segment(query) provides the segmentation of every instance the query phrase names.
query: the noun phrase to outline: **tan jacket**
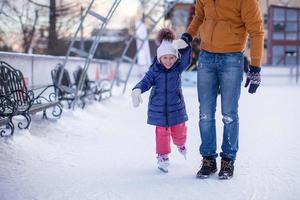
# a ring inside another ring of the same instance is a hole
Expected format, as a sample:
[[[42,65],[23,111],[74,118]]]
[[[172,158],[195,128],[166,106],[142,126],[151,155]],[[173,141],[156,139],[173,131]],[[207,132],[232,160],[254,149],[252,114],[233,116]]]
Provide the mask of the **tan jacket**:
[[[258,0],[196,0],[195,16],[186,31],[194,37],[199,35],[201,39],[201,49],[216,53],[239,52],[245,50],[248,33],[250,37],[250,43],[251,65],[256,66],[260,66],[263,52],[264,32],[261,14],[258,2]]]

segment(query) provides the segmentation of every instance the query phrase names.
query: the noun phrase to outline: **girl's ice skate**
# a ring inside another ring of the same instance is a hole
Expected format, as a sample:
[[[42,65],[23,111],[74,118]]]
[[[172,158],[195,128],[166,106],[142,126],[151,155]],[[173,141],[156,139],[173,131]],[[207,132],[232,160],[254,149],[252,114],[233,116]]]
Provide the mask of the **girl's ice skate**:
[[[165,173],[168,173],[168,167],[170,163],[169,164],[169,160],[168,155],[158,155],[157,157],[158,169]]]
[[[186,145],[181,145],[183,146],[177,146],[178,148],[179,153],[183,155],[186,161],[187,158],[186,155],[187,154],[187,150],[185,146]]]

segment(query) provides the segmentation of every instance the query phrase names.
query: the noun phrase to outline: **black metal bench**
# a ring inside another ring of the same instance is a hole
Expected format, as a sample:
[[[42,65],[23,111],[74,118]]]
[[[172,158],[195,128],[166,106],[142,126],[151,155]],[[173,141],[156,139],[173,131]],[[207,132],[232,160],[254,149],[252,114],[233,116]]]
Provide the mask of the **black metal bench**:
[[[0,128],[1,126],[0,132],[0,136],[2,137],[8,135],[12,135],[14,131],[14,126],[12,122],[11,124],[11,120],[7,117],[2,118],[1,116],[0,121]],[[8,131],[11,133],[7,134],[7,132]]]
[[[47,94],[49,95],[46,97],[45,98],[45,93],[48,89],[52,88],[56,88],[55,87],[54,85],[49,85],[45,87],[44,86],[41,92],[36,96],[35,95],[33,103],[31,106],[29,110],[29,114],[32,115],[33,115],[39,112],[43,111],[43,118],[47,119],[48,118],[47,111],[50,109],[48,108],[53,108],[52,113],[51,111],[52,116],[59,118],[61,116],[62,112],[62,106],[60,102],[60,101],[57,100],[55,93],[55,89],[51,90],[53,91]],[[40,89],[41,88],[36,88],[34,89],[30,91],[32,91]]]
[[[91,97],[95,100],[96,100],[100,101],[101,99],[102,88],[101,87],[99,83],[100,82],[90,80],[87,74],[85,74],[84,81],[84,85],[83,83],[82,89],[84,97]],[[83,75],[83,70],[81,66],[78,66],[77,70],[75,70],[73,74],[75,82],[76,87],[77,87],[78,89],[80,80]]]
[[[71,108],[74,102],[76,94],[77,89],[76,85],[71,82],[69,73],[67,69],[64,69],[63,68],[63,67],[60,63],[52,70],[51,71],[51,75],[53,83],[55,86],[55,92],[57,95],[59,101],[63,101],[67,102],[69,110]],[[80,107],[84,108],[85,106],[84,94],[83,92],[79,92],[78,97],[79,95],[79,101],[78,103]],[[59,79],[60,73],[62,73],[62,76],[61,81],[59,84]],[[62,68],[64,72],[60,72],[62,71]]]
[[[0,136],[8,135],[12,135],[14,132],[14,125],[12,122],[12,118],[15,111],[15,105],[10,100],[10,99],[3,95],[0,95]],[[1,76],[0,78],[1,80]]]
[[[53,85],[49,85],[44,88],[36,96],[34,90],[28,90],[25,83],[23,75],[21,71],[15,69],[5,62],[0,61],[0,94],[4,96],[10,100],[14,106],[14,111],[12,114],[11,118],[15,116],[22,116],[26,119],[26,123],[23,127],[23,122],[18,123],[19,129],[28,128],[31,122],[31,115],[41,111],[43,111],[43,117],[47,118],[46,110],[51,107],[56,111],[51,112],[54,117],[60,117],[62,111],[62,107],[59,101],[57,101],[55,95],[53,88],[51,92],[49,89],[54,87]]]

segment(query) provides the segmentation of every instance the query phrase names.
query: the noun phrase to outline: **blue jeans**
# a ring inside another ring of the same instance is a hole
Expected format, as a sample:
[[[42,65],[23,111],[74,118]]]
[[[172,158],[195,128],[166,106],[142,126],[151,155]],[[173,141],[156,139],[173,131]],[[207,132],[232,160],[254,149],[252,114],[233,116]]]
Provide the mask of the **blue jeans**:
[[[216,127],[215,122],[216,102],[218,93],[220,90],[221,98],[221,107],[223,118],[223,137],[221,157],[224,158],[235,160],[238,149],[239,122],[238,111],[238,103],[240,95],[242,79],[243,79],[243,53],[212,53],[205,51],[201,51],[199,56],[198,77],[197,90],[198,88],[198,100],[200,104],[200,108],[199,125],[201,138],[200,153],[203,157],[206,156],[216,158],[218,155],[216,151],[217,147],[216,140]]]

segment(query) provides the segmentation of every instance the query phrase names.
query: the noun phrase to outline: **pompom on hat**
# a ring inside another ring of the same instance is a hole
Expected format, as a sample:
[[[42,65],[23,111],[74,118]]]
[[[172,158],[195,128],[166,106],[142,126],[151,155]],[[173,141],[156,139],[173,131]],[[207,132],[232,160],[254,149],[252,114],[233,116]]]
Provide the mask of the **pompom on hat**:
[[[173,49],[172,42],[175,38],[175,34],[174,31],[168,28],[162,28],[158,33],[157,40],[156,40],[159,45],[159,46],[157,49],[157,58],[159,61],[160,57],[161,57],[165,55],[173,55],[178,58],[178,50],[174,48]]]

